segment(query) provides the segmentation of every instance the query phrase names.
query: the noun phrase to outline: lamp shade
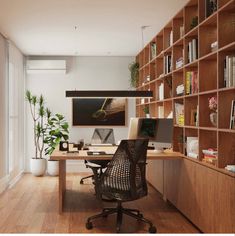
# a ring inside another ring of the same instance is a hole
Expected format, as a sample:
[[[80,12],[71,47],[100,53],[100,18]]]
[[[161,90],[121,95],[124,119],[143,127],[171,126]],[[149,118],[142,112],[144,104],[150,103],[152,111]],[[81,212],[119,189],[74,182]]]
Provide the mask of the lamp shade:
[[[121,90],[68,90],[70,91],[66,91],[66,97],[75,97],[98,98],[108,98],[108,97],[112,98],[116,97],[135,98],[152,98],[153,96],[153,92],[151,91],[147,91]]]

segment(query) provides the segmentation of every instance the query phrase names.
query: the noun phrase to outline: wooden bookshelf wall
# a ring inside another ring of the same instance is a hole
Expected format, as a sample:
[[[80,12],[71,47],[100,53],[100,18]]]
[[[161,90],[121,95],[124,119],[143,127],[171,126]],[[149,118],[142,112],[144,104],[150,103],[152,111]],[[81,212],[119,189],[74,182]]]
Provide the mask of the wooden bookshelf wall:
[[[189,137],[198,137],[199,143],[198,158],[192,160],[226,174],[235,178],[235,174],[224,169],[227,164],[235,165],[235,130],[230,128],[230,116],[232,100],[235,100],[235,85],[232,87],[224,87],[224,61],[227,55],[235,55],[235,0],[217,0],[217,10],[206,18],[206,11],[205,0],[191,0],[176,15],[145,47],[137,56],[136,59],[140,66],[139,74],[140,78],[137,90],[152,90],[154,95],[153,99],[137,99],[136,104],[136,117],[144,117],[143,107],[149,106],[151,117],[160,117],[159,111],[159,107],[163,109],[163,116],[167,118],[172,111],[175,124],[174,129],[173,147],[174,151],[179,151],[178,146],[178,135],[183,134],[184,138]],[[198,81],[198,91],[186,95],[186,76],[187,72],[193,72],[197,73]],[[210,111],[208,107],[208,97],[216,96],[218,101],[217,120],[217,125],[213,126],[210,121]],[[203,156],[202,149],[217,148],[218,152],[218,158],[214,165],[202,162]],[[184,105],[184,124],[180,125],[176,124],[175,115],[175,103],[179,103]],[[194,40],[198,43],[196,57],[189,62],[188,44]],[[199,108],[198,121],[197,125],[191,123],[191,111]],[[172,65],[171,70],[167,72],[164,70],[165,58],[171,56]],[[185,89],[183,95],[177,95],[176,89],[180,84],[184,84]],[[160,101],[159,86],[163,83],[164,87],[164,97]],[[176,61],[182,56],[184,62],[181,67],[176,68]],[[191,27],[192,21],[196,16],[198,20],[198,25]],[[211,44],[218,41],[218,47],[212,51]],[[153,54],[152,45],[156,43],[156,52]],[[191,159],[187,154],[184,150],[185,158]]]

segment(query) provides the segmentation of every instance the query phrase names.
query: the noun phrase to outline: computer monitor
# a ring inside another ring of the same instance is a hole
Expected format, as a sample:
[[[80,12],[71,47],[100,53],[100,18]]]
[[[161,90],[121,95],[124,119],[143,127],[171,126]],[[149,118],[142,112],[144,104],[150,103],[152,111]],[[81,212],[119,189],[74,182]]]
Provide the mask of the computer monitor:
[[[96,128],[94,131],[91,141],[91,144],[115,144],[115,141],[113,129],[105,128]]]
[[[172,146],[173,126],[173,119],[151,118],[131,118],[130,123],[128,137],[130,139],[144,138],[148,138],[149,140],[149,146],[150,146],[154,147],[157,151],[157,149],[169,148]]]

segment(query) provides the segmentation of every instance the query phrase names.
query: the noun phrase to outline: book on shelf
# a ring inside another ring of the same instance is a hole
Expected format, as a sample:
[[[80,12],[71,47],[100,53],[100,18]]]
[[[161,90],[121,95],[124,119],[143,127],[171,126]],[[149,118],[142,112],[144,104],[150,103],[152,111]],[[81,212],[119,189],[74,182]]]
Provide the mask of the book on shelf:
[[[184,125],[184,105],[180,103],[177,103],[176,101],[175,106],[175,121],[177,125],[182,126]]]
[[[187,156],[194,158],[198,158],[198,137],[187,137],[186,146]]]
[[[171,72],[172,70],[172,56],[171,55],[168,55],[164,56],[164,74],[167,74]]]
[[[210,16],[212,14],[217,10],[217,0],[205,0],[205,12],[206,18]]]
[[[165,84],[161,83],[158,88],[159,100],[163,100],[164,98],[164,85]]]
[[[184,26],[180,26],[180,37],[181,39],[184,35]]]
[[[234,87],[235,85],[235,55],[227,55],[224,60],[224,87],[228,88],[230,87]]]
[[[198,72],[196,71],[190,71],[186,72],[186,77],[185,84],[186,86],[185,91],[187,95],[194,94],[194,93],[198,93]]]
[[[154,42],[153,41],[150,45],[151,49],[150,47],[151,55],[151,59],[150,57],[151,60],[155,58],[157,55],[157,44]]]
[[[197,60],[198,56],[198,39],[192,39],[188,44],[188,63],[190,63],[196,60]]]
[[[158,106],[158,118],[164,118],[164,106]]]
[[[235,129],[235,100],[232,100],[231,105],[230,121],[230,129]]]
[[[170,31],[169,40],[169,46],[172,46],[173,44],[173,30]]]

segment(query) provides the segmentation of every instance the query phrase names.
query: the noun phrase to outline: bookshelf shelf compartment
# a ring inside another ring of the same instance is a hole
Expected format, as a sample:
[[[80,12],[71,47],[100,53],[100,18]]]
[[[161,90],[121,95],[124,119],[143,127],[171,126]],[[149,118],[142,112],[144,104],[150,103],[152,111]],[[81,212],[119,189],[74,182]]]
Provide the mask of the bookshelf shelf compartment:
[[[213,90],[217,89],[217,58],[215,53],[214,55],[203,60],[199,61],[199,92],[210,91],[208,90]]]
[[[235,41],[235,29],[234,25],[235,19],[235,13],[234,15],[235,9],[235,1],[231,1],[231,3],[229,4],[219,12],[218,16],[219,20],[218,19],[219,25],[218,24],[219,43],[219,47],[222,47]]]
[[[218,164],[219,168],[223,168],[227,166],[225,165],[235,165],[235,154],[234,156],[235,148],[234,144],[235,142],[235,133],[219,132],[218,149],[219,162]]]
[[[217,45],[218,45],[217,34],[217,15],[213,15],[213,17],[211,17],[209,21],[207,21],[203,24],[199,26],[199,33],[200,37],[199,42],[199,53],[200,57],[201,57],[208,54],[212,52],[212,47],[211,49],[212,43],[213,43],[217,42]],[[214,48],[217,49],[218,46],[217,46]]]
[[[202,150],[206,150],[210,148],[214,150],[217,150],[217,132],[215,131],[203,130],[199,130],[199,160],[202,161],[204,157]],[[214,164],[211,163],[213,165],[218,166],[218,158],[216,158],[216,160]],[[211,164],[207,162],[205,162],[209,164]],[[209,137],[211,138],[208,138]]]
[[[196,97],[185,97],[185,125],[188,126],[195,126],[195,128],[198,124],[197,118],[198,102],[198,96],[194,96]]]
[[[185,175],[185,181],[190,181],[187,179],[189,172],[182,167],[187,164],[199,179],[193,181],[195,189],[198,190],[199,208],[208,211],[206,215],[212,215],[214,224],[209,219],[201,219],[201,212],[198,213],[199,217],[187,216],[194,223],[204,232],[234,232],[234,223],[230,221],[235,212],[231,210],[235,203],[235,191],[234,187],[235,179],[235,174],[224,169],[227,165],[235,165],[235,129],[230,129],[231,104],[235,97],[235,82],[231,83],[226,77],[230,75],[230,79],[233,71],[227,70],[228,66],[232,68],[231,58],[235,57],[235,0],[190,0],[143,49],[135,59],[140,62],[140,82],[138,90],[151,89],[154,93],[154,97],[149,103],[146,99],[144,104],[140,105],[140,100],[137,100],[136,113],[138,117],[144,117],[143,108],[149,105],[151,117],[166,118],[172,112],[174,125],[172,145],[174,151],[179,151],[181,147],[184,157],[179,167],[177,163],[167,164],[171,171],[166,170],[167,178],[171,178],[174,171],[175,177],[169,183],[174,184],[181,173]],[[186,137],[198,137],[198,158],[187,157],[186,148]],[[191,206],[196,203],[194,198],[190,204],[177,205],[178,198],[174,202],[178,209],[187,215],[192,212]],[[211,160],[208,154],[205,163],[203,150],[210,148],[217,149],[219,154]],[[189,92],[187,85],[187,72],[195,72],[197,79],[195,83],[190,83]],[[210,110],[208,98],[217,97],[217,110]],[[165,66],[165,57],[171,55],[171,69],[166,71]],[[151,43],[156,43],[156,57],[151,56]],[[180,68],[176,68],[176,60],[183,57],[183,64]],[[148,73],[152,79],[144,85],[140,86]],[[172,80],[172,89],[166,87],[166,78]],[[159,87],[163,83],[163,95],[159,101]],[[198,110],[197,126],[191,121]],[[213,184],[213,192],[208,200],[208,189],[210,190]],[[184,186],[181,191],[188,195],[188,190]],[[171,196],[177,196],[177,190],[172,192]],[[217,2],[217,6],[207,4],[211,2]],[[178,145],[179,137],[184,146]],[[216,211],[222,214],[210,214]],[[218,198],[221,202],[218,209]],[[169,40],[173,32],[173,40]],[[200,224],[195,218],[200,218]],[[210,115],[213,111],[217,114]]]
[[[212,123],[210,119],[210,114],[214,112],[209,109],[209,99],[212,97],[217,97],[217,93],[207,93],[209,94],[204,94],[199,96],[199,126],[202,127],[208,127],[217,128]],[[218,113],[217,115],[217,121],[218,119]]]
[[[219,117],[219,128],[224,129],[229,129],[230,127],[231,112],[232,100],[235,100],[235,87],[234,90],[232,90],[220,91],[218,94],[218,101],[219,107],[218,111]]]

